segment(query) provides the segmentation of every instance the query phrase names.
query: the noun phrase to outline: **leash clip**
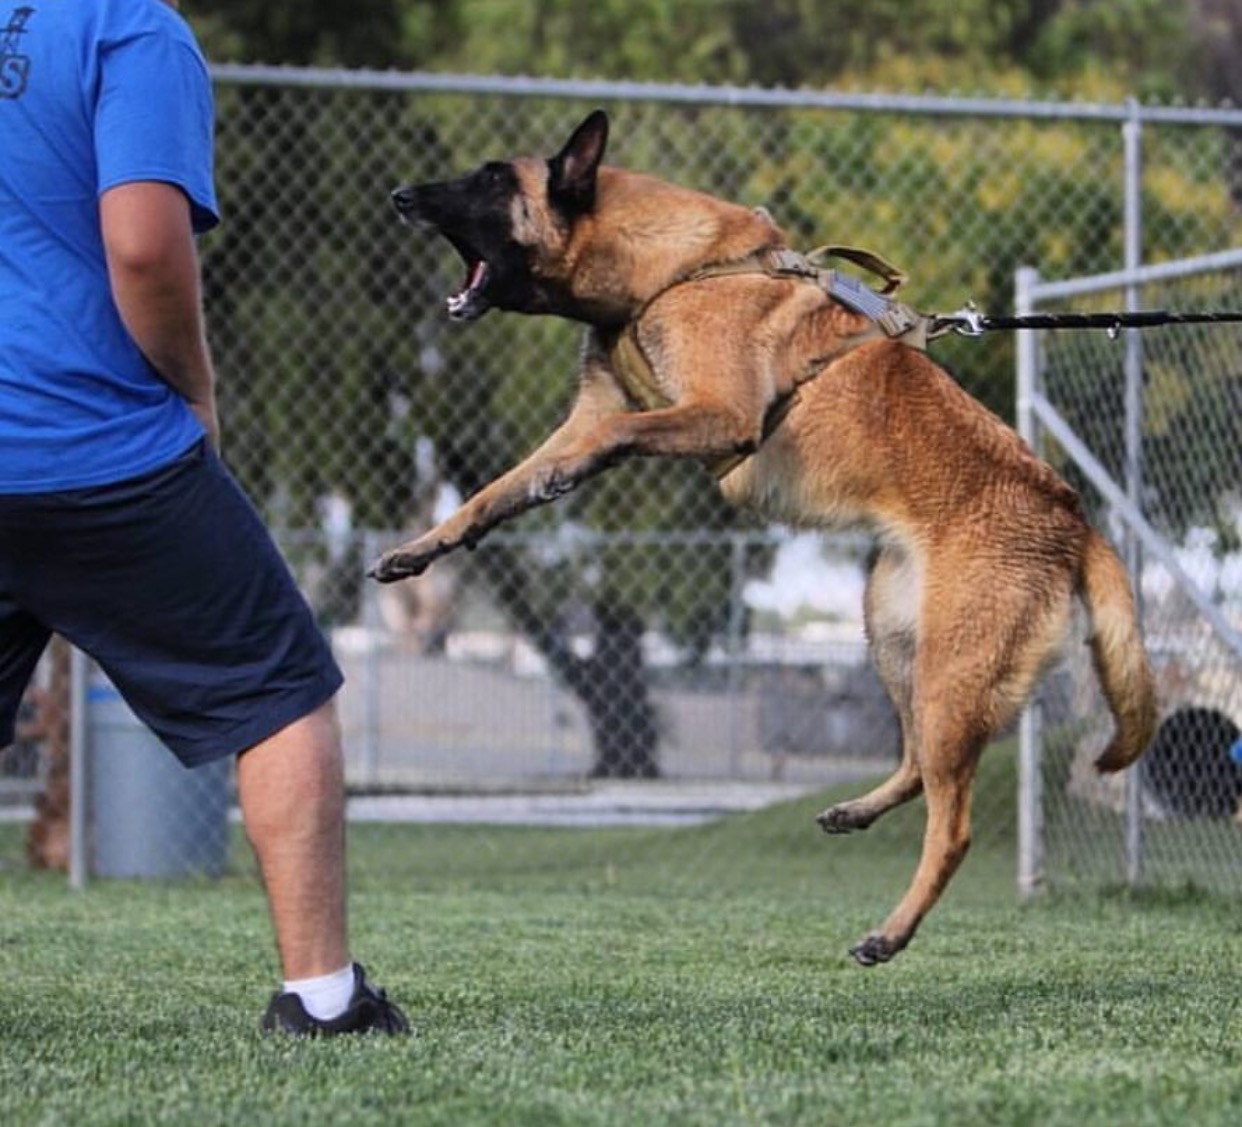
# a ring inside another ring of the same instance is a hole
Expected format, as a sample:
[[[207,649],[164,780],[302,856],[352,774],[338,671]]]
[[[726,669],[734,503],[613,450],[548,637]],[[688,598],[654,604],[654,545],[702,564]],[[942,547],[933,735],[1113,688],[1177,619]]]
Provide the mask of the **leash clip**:
[[[984,332],[983,317],[972,300],[967,303],[945,319],[957,334],[973,338],[982,336]]]

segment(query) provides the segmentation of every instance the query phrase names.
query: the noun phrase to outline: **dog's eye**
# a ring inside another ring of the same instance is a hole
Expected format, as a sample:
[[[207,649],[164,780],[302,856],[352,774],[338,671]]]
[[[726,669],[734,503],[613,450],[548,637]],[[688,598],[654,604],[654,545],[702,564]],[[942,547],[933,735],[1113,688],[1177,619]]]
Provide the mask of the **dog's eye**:
[[[504,165],[497,163],[490,163],[483,166],[480,170],[480,176],[485,186],[490,187],[501,186],[506,180],[506,169]]]

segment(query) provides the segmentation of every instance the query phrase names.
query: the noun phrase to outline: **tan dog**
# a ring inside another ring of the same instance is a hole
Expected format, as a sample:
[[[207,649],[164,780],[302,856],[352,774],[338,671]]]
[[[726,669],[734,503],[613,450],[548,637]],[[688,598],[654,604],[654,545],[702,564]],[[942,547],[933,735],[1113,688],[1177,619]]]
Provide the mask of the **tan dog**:
[[[1091,648],[1117,732],[1096,766],[1114,772],[1135,761],[1151,739],[1156,717],[1153,689],[1125,570],[1110,547],[1085,521],[1076,495],[999,420],[961,390],[924,352],[878,334],[873,323],[805,279],[763,267],[788,244],[769,216],[646,176],[602,165],[609,122],[596,111],[553,158],[486,164],[461,180],[399,189],[393,199],[405,220],[430,226],[454,245],[467,266],[466,287],[447,301],[450,316],[470,321],[492,308],[559,315],[588,324],[578,396],[568,418],[529,458],[480,491],[438,527],[382,556],[371,573],[385,583],[419,573],[440,555],[476,542],[496,524],[558,496],[622,458],[656,456],[698,459],[714,469],[726,499],[804,529],[864,525],[878,540],[864,601],[870,651],[902,722],[903,756],[894,775],[863,797],[825,810],[817,819],[828,834],[864,829],[891,808],[925,793],[928,820],[922,857],[911,886],[884,925],[851,949],[864,966],[887,960],[905,947],[960,863],[969,845],[972,780],[984,745],[1014,717],[1066,636],[1076,598],[1084,603],[1092,621]]]

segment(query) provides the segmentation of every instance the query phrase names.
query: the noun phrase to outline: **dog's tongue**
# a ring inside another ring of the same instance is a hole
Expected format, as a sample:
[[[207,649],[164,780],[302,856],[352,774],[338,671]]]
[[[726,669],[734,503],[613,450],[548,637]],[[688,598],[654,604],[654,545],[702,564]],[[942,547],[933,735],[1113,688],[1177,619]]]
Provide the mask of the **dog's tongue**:
[[[462,290],[447,299],[447,308],[450,316],[455,319],[471,319],[486,311],[487,304],[482,294],[488,275],[488,266],[484,260],[478,260],[470,266],[466,285]]]

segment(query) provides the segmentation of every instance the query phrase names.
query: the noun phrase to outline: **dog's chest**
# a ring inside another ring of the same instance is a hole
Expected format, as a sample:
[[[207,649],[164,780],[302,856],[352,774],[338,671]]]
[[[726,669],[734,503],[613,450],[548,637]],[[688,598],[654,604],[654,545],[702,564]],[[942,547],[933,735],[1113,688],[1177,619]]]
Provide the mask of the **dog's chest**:
[[[639,343],[633,325],[620,332],[608,348],[608,360],[614,376],[628,399],[641,410],[649,411],[669,406],[672,398],[660,384],[658,376]]]

